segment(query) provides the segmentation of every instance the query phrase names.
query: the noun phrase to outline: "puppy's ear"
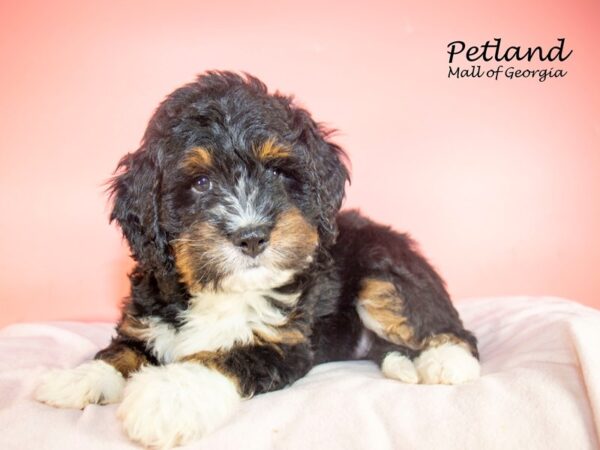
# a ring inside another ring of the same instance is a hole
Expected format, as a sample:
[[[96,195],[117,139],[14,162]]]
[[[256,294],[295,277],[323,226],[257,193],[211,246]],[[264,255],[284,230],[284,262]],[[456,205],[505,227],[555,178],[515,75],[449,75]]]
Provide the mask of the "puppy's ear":
[[[349,172],[341,159],[347,159],[344,151],[336,144],[332,143],[328,139],[332,133],[313,121],[309,114],[303,110],[299,110],[303,127],[300,137],[312,157],[312,165],[309,169],[313,174],[313,187],[319,211],[319,230],[322,243],[326,246],[332,245],[336,239],[338,231],[336,217],[340,209],[345,193],[345,182],[350,181]]]
[[[117,167],[117,175],[112,179],[109,189],[114,202],[109,221],[117,221],[124,235],[128,242],[134,259],[143,267],[160,272],[167,270],[170,262],[170,256],[167,236],[160,223],[162,173],[160,161],[160,150],[144,143],[140,149],[123,157]]]

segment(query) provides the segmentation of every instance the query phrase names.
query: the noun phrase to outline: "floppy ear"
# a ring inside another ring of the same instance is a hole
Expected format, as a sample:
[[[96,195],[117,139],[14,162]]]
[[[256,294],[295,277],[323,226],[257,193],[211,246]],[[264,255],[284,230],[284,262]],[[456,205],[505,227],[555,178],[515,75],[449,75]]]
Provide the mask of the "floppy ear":
[[[160,223],[162,174],[158,149],[151,148],[144,143],[136,152],[128,154],[121,159],[117,167],[118,174],[113,179],[109,188],[114,202],[113,208],[110,216],[110,221],[116,220],[129,244],[133,257],[141,266],[161,273],[170,267],[171,260],[167,236]]]
[[[304,129],[299,138],[306,146],[312,157],[312,165],[309,169],[313,174],[313,187],[319,209],[319,230],[322,242],[326,247],[335,243],[338,231],[336,216],[340,209],[345,193],[345,183],[350,180],[349,173],[342,161],[346,156],[343,150],[338,145],[328,141],[328,137],[333,133],[313,121],[309,114],[305,110],[300,110]]]

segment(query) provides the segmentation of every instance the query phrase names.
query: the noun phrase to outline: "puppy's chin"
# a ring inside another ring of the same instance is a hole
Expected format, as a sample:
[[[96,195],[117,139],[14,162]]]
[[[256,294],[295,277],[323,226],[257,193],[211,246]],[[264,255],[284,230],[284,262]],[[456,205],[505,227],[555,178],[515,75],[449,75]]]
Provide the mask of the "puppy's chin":
[[[282,259],[283,253],[271,247],[256,257],[250,257],[242,254],[239,250],[234,250],[237,254],[235,258],[229,259],[236,262],[229,269],[228,273],[218,283],[217,290],[225,292],[260,291],[271,290],[292,282],[295,275],[307,269],[315,258],[310,254],[303,259],[295,258],[288,260]]]
[[[284,270],[271,268],[264,266],[257,265],[257,266],[237,270],[222,278],[218,284],[217,290],[225,292],[242,292],[270,290],[284,285],[292,281],[296,271],[289,269]]]

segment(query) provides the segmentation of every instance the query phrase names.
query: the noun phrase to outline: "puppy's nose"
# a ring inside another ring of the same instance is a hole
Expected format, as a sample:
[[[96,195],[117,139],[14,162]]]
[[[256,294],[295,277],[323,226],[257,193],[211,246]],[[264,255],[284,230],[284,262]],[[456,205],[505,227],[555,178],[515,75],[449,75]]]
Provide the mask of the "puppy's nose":
[[[269,228],[264,226],[257,227],[246,227],[234,233],[232,237],[232,242],[241,249],[243,253],[251,257],[255,257],[264,251],[268,244],[269,238]]]

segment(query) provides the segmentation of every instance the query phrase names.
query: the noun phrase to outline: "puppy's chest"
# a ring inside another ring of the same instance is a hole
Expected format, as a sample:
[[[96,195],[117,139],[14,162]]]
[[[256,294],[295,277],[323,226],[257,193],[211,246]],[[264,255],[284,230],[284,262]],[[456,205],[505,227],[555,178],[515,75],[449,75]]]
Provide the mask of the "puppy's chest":
[[[236,345],[248,345],[253,343],[257,335],[268,336],[276,335],[278,328],[286,325],[288,319],[282,309],[276,306],[273,300],[281,304],[294,305],[300,294],[282,294],[271,291],[256,291],[239,293],[206,293],[200,294],[191,299],[189,307],[181,313],[179,318],[182,325],[176,328],[157,317],[141,319],[145,326],[143,337],[154,356],[162,363],[170,363],[199,352],[228,350]]]

